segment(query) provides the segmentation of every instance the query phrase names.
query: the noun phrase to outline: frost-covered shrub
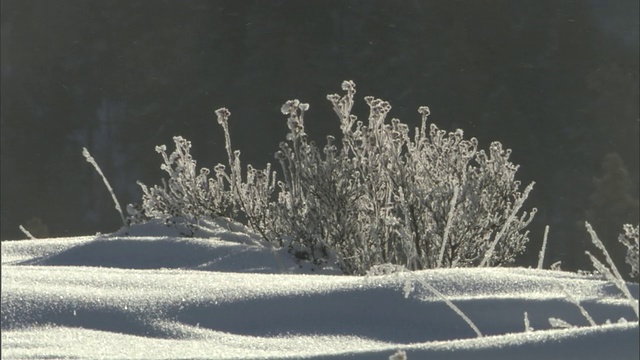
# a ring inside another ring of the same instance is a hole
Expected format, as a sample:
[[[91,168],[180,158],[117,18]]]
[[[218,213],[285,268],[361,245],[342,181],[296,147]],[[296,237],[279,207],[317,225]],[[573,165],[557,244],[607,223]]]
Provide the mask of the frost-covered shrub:
[[[163,185],[149,188],[141,184],[144,194],[141,207],[130,206],[130,212],[148,217],[182,216],[189,218],[227,216],[243,221],[267,240],[288,248],[297,257],[319,264],[336,261],[346,274],[365,274],[373,265],[396,264],[411,270],[442,267],[497,266],[512,262],[517,254],[523,251],[528,240],[528,232],[524,230],[533,218],[535,208],[528,214],[519,210],[534,184],[520,192],[520,182],[514,179],[518,167],[509,161],[510,150],[504,150],[499,142],[491,143],[488,152],[479,149],[476,138],[464,139],[462,130],[448,133],[427,122],[429,109],[421,106],[422,124],[412,135],[408,126],[397,119],[385,122],[391,107],[388,102],[370,97],[364,97],[370,109],[366,124],[351,113],[356,90],[354,82],[346,81],[341,85],[346,95],[329,94],[328,98],[340,120],[341,140],[329,135],[322,149],[309,140],[304,128],[304,117],[309,105],[296,100],[286,101],[281,110],[287,116],[289,132],[276,155],[283,175],[277,182],[275,172],[248,167],[246,178],[242,177],[238,151],[232,151],[228,125],[229,111],[223,108],[217,111],[218,121],[224,130],[230,170],[219,164],[214,169],[215,178],[209,178],[207,169],[196,171],[196,164],[189,154],[190,142],[176,137],[176,151],[168,157],[163,146],[158,148],[165,161],[163,168],[171,176]]]
[[[281,110],[287,115],[290,132],[276,155],[283,169],[285,181],[281,183],[278,204],[280,215],[277,219],[280,231],[289,236],[292,249],[318,262],[327,257],[327,250],[335,251],[339,264],[345,272],[363,274],[374,265],[388,263],[398,264],[414,270],[439,267],[491,265],[500,265],[512,262],[516,254],[523,251],[528,238],[524,229],[531,221],[535,211],[515,216],[532,186],[519,192],[520,183],[513,178],[518,167],[508,161],[510,150],[503,150],[499,142],[492,143],[488,153],[477,149],[477,139],[464,140],[462,129],[450,133],[427,124],[428,108],[421,107],[422,124],[411,138],[409,127],[396,118],[385,124],[385,119],[391,107],[387,102],[369,97],[365,98],[370,108],[368,123],[364,123],[351,113],[356,85],[347,80],[343,85],[346,95],[328,95],[341,122],[342,139],[338,143],[331,135],[322,150],[309,141],[304,129],[304,114],[309,106],[296,100],[288,101]]]
[[[273,242],[277,241],[269,230],[274,228],[275,217],[272,213],[273,204],[271,200],[276,185],[276,172],[271,170],[271,165],[267,164],[265,169],[257,169],[249,164],[246,169],[246,175],[243,179],[241,169],[240,150],[232,150],[228,122],[231,113],[225,108],[216,110],[217,120],[222,127],[225,135],[225,145],[228,157],[228,162],[230,166],[230,173],[226,173],[224,165],[218,164],[215,168],[216,177],[219,181],[220,187],[215,191],[224,192],[230,200],[232,207],[232,217],[246,223],[254,230],[260,233],[264,239]]]
[[[193,220],[201,218],[213,218],[219,216],[231,216],[233,208],[228,192],[224,191],[222,177],[209,178],[210,169],[204,168],[197,171],[196,162],[190,155],[191,142],[179,136],[173,138],[176,148],[171,154],[167,155],[165,145],[157,146],[156,150],[162,157],[164,161],[160,168],[169,175],[168,179],[162,179],[162,184],[149,187],[139,182],[143,192],[142,205],[129,205],[127,209],[130,215],[130,223],[137,223],[149,218],[157,218],[169,221],[169,219],[178,217]]]
[[[639,228],[638,224],[635,228],[630,224],[625,224],[623,227],[623,233],[619,235],[619,241],[624,244],[627,248],[626,262],[631,268],[630,276],[637,281],[639,274]]]
[[[191,142],[179,136],[173,138],[176,150],[167,156],[165,145],[155,147],[156,151],[163,156],[164,163],[160,166],[169,176],[168,180],[162,179],[162,184],[149,187],[139,182],[143,192],[142,205],[130,204],[127,209],[130,223],[141,223],[151,218],[162,219],[169,225],[177,219],[195,223],[200,219],[212,219],[218,217],[229,217],[247,222],[255,230],[260,231],[266,239],[270,239],[263,230],[269,214],[270,198],[275,186],[275,173],[271,174],[269,164],[265,170],[255,169],[248,164],[245,180],[241,176],[240,151],[232,151],[228,126],[229,112],[224,108],[215,112],[225,133],[227,152],[231,171],[227,174],[225,165],[219,164],[214,167],[214,177],[209,177],[210,171],[207,167],[197,170],[196,162],[190,154]]]

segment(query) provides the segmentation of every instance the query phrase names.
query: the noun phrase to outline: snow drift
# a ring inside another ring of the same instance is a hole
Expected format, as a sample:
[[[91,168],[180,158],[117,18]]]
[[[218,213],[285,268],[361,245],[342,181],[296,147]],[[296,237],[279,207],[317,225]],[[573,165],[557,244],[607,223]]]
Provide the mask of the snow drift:
[[[230,359],[335,358],[386,359],[398,350],[405,350],[408,359],[638,359],[638,321],[629,303],[614,285],[601,278],[556,271],[513,268],[445,269],[359,277],[338,275],[336,269],[319,270],[298,262],[285,251],[272,248],[239,228],[221,227],[193,238],[180,237],[177,229],[150,223],[109,235],[2,242],[2,358],[9,359],[75,358],[84,359]],[[467,316],[484,336],[478,337],[472,328],[430,288],[436,289]],[[598,325],[591,327],[577,306],[568,299],[567,293],[576,298]],[[564,328],[552,327],[549,318],[561,319],[572,327]],[[634,297],[638,298],[638,284],[629,285]]]

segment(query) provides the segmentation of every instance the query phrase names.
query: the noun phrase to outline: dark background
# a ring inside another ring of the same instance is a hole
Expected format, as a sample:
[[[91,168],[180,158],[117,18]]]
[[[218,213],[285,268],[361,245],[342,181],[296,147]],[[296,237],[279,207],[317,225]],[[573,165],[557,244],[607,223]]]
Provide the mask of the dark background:
[[[586,268],[584,250],[592,249],[583,221],[590,220],[601,237],[614,242],[624,223],[638,223],[639,92],[638,87],[638,1],[227,1],[1,0],[1,239],[24,239],[17,226],[24,225],[38,237],[72,236],[116,231],[121,221],[101,180],[81,154],[81,147],[87,147],[105,172],[123,206],[141,199],[136,179],[152,186],[161,180],[160,157],[153,148],[164,143],[171,149],[173,135],[182,135],[193,142],[193,153],[200,165],[210,167],[226,159],[222,134],[213,111],[225,105],[232,111],[231,129],[234,148],[242,150],[243,160],[259,167],[271,159],[287,130],[285,117],[278,111],[285,100],[297,98],[312,105],[306,119],[307,131],[322,144],[325,134],[338,134],[338,122],[325,95],[340,91],[341,80],[353,79],[358,87],[356,114],[366,119],[363,95],[373,95],[392,102],[392,114],[413,126],[419,125],[418,105],[428,105],[433,113],[429,119],[445,130],[463,129],[467,137],[476,136],[485,150],[494,139],[513,149],[512,162],[521,165],[519,177],[525,185],[536,180],[536,186],[524,207],[540,209],[531,229],[530,251],[519,264],[534,264],[545,224],[550,226],[548,263],[562,259],[564,268]]]

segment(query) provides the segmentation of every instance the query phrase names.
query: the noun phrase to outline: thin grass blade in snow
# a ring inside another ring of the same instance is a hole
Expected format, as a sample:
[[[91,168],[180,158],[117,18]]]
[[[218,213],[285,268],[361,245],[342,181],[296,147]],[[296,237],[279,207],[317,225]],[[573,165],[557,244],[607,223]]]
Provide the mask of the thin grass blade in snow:
[[[502,238],[515,218],[518,212],[527,198],[535,183],[536,182],[532,182],[526,187],[524,191],[521,195],[516,201],[514,205],[511,213],[509,217],[500,230],[496,235],[494,240],[491,244],[482,261],[480,267],[486,266],[490,266],[490,260],[493,255],[495,248],[497,244]],[[530,217],[533,217],[536,209],[534,208],[531,213]]]
[[[87,149],[83,147],[82,155],[86,158],[86,161],[93,165],[95,169],[102,178],[104,183],[112,197],[116,209],[119,213],[124,226],[128,226],[124,216],[122,209],[118,200],[110,184],[97,163],[93,157],[92,157]]]
[[[441,299],[457,314],[468,324],[477,335],[477,337],[483,337],[483,335],[476,325],[475,325],[471,319],[467,317],[464,313],[443,294],[425,281],[426,280],[419,278],[418,282],[424,286],[433,293]]]
[[[21,225],[19,225],[19,229],[30,239],[35,240],[36,238],[25,228]]]
[[[566,286],[562,285],[563,292],[567,298],[568,299],[578,308],[583,316],[584,316],[591,326],[597,326],[597,325],[591,316],[587,311],[573,295],[567,290]]]
[[[606,267],[592,255],[587,251],[586,253],[590,258],[594,266],[599,271],[604,271],[603,274],[609,281],[613,282],[629,301],[630,305],[634,311],[637,319],[640,319],[638,301],[632,295],[626,283],[620,274],[604,245],[599,238],[589,223],[585,222],[586,227],[591,237],[593,243],[602,251],[609,266],[609,268]]]
[[[543,242],[541,250],[539,254],[539,259],[537,267],[538,269],[542,269],[543,267],[544,258],[546,250],[548,234],[549,230],[548,224],[545,228],[545,230],[543,238]]]

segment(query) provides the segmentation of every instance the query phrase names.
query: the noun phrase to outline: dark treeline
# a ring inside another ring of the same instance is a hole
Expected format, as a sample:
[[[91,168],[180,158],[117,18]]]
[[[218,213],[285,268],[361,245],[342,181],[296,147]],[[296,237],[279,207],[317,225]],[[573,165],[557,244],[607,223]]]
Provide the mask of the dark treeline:
[[[225,159],[224,142],[212,111],[226,105],[231,111],[232,140],[245,161],[260,167],[273,160],[273,153],[286,132],[286,121],[279,111],[282,102],[295,97],[312,105],[305,122],[308,132],[322,144],[325,134],[338,134],[338,121],[324,95],[340,91],[341,80],[355,80],[360,97],[370,94],[392,102],[392,116],[418,124],[417,106],[428,105],[432,111],[430,120],[446,130],[463,129],[468,137],[476,136],[483,148],[496,139],[512,150],[523,183],[537,182],[526,206],[540,209],[531,231],[530,255],[521,263],[531,264],[540,246],[544,225],[551,225],[549,262],[562,260],[565,268],[587,268],[583,251],[591,247],[583,223],[589,219],[602,237],[613,241],[625,223],[638,221],[639,92],[638,87],[638,1],[627,1],[256,1],[2,0],[2,79],[1,108],[2,240],[24,238],[17,228],[21,223],[40,236],[72,236],[117,230],[120,219],[101,180],[80,153],[86,145],[106,173],[123,205],[140,199],[136,179],[153,185],[161,180],[160,158],[153,148],[160,144],[172,145],[172,136],[181,135],[192,141],[194,157],[209,168]],[[355,109],[362,119],[367,115],[363,100]]]

